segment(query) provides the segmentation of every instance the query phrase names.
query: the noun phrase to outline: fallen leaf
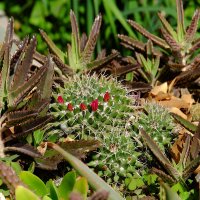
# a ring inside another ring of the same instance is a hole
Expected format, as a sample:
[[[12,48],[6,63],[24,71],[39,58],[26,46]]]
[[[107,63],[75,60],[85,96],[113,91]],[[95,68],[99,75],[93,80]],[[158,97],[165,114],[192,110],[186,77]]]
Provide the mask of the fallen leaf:
[[[150,93],[154,95],[154,96],[158,95],[159,92],[166,93],[167,93],[168,87],[168,86],[167,82],[164,82],[164,83],[158,86],[156,86],[152,89]]]

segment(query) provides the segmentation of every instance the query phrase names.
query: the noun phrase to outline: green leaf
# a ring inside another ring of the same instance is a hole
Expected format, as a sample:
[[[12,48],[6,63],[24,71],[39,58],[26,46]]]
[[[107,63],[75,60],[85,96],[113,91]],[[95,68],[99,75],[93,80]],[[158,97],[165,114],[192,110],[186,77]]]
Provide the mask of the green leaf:
[[[30,190],[25,187],[20,185],[19,187],[18,185],[15,191],[15,194],[16,200],[28,200],[26,199],[31,200],[40,200],[40,198]]]
[[[45,196],[41,199],[44,200],[53,200],[50,198],[51,197]]]
[[[128,186],[128,189],[131,190],[135,190],[137,187],[134,179],[133,178]]]
[[[122,13],[117,6],[117,5],[114,0],[110,1],[103,0],[104,4],[104,6],[106,5],[116,18],[117,18],[124,28],[128,33],[130,36],[135,37],[135,34],[134,33],[128,25],[125,19],[122,14]]]
[[[18,176],[18,174],[21,174],[19,173],[23,170],[22,169],[19,163],[17,162],[11,162],[10,165],[14,170]]]
[[[41,24],[45,24],[45,14],[44,16],[45,12],[44,7],[42,1],[37,1],[36,3],[35,1],[34,8],[33,6],[32,11],[29,19],[29,23],[30,23],[36,26],[40,26]]]
[[[160,20],[162,23],[167,32],[177,41],[177,34],[173,29],[166,19],[163,17],[161,13],[158,13],[158,15],[160,19]]]
[[[28,170],[29,172],[34,173],[35,167],[35,162],[32,162],[29,167]]]
[[[82,194],[83,199],[86,200],[87,198],[88,186],[87,179],[84,177],[80,177],[82,178],[79,178],[76,182],[74,186],[74,189],[72,189],[76,192],[80,192],[78,193]]]
[[[58,189],[59,194],[60,198],[66,199],[70,193],[71,192],[72,192],[74,185],[76,181],[76,173],[74,171],[70,171],[72,172],[69,172],[64,176],[60,185]]]
[[[33,135],[35,143],[36,146],[40,144],[42,142],[44,135],[45,131],[39,129],[35,131],[34,131]]]
[[[166,196],[166,200],[181,200],[181,199],[176,192],[173,191],[167,184],[163,183],[161,183],[161,184],[165,191]]]
[[[182,41],[184,37],[185,30],[184,23],[184,15],[183,4],[182,0],[176,0],[177,16],[177,29],[178,37],[179,41]]]
[[[195,133],[197,130],[197,126],[187,120],[176,114],[172,113],[171,114],[177,122],[183,126],[185,128],[193,133]]]
[[[53,53],[58,57],[64,62],[65,62],[66,55],[60,50],[48,36],[43,30],[40,30],[40,33],[47,44]]]
[[[33,191],[39,196],[41,197],[47,194],[47,189],[43,181],[38,177],[30,172],[26,171],[22,171],[19,176],[22,181]]]
[[[51,199],[55,200],[59,200],[58,190],[55,185],[53,181],[50,179],[47,183],[46,185],[48,185],[45,187],[49,188],[50,195],[48,195],[52,198]]]
[[[141,179],[137,179],[133,178],[128,186],[128,189],[133,191],[134,190],[139,187],[143,186],[144,184],[143,180]]]
[[[71,166],[75,168],[79,174],[87,178],[89,184],[96,190],[105,190],[109,192],[109,200],[124,200],[124,198],[118,193],[102,179],[86,165],[81,161],[74,156],[69,153],[57,145],[53,143],[48,142],[48,146],[52,148],[58,152],[69,162]]]

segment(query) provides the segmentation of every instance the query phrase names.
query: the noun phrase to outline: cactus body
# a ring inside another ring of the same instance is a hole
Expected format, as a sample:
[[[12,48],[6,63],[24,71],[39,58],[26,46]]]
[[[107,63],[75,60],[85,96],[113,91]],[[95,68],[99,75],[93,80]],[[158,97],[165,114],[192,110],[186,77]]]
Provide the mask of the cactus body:
[[[109,183],[116,186],[119,190],[124,190],[125,184],[125,179],[131,177],[135,174],[143,174],[145,166],[147,163],[145,160],[151,159],[150,152],[143,153],[140,149],[145,149],[142,143],[138,137],[138,131],[135,130],[139,123],[149,122],[146,125],[151,127],[150,131],[152,130],[154,117],[150,121],[149,117],[153,117],[152,109],[154,110],[155,106],[150,110],[149,115],[145,115],[135,109],[136,100],[126,94],[129,92],[119,83],[114,79],[108,79],[104,77],[100,77],[83,75],[81,77],[75,76],[69,79],[64,88],[57,86],[54,95],[53,94],[55,102],[50,105],[51,114],[52,114],[57,118],[56,122],[49,124],[50,130],[49,135],[57,134],[61,137],[65,135],[78,139],[96,139],[101,141],[102,145],[99,150],[93,157],[92,161],[87,164],[93,168]],[[156,141],[161,142],[166,141],[167,145],[170,141],[171,136],[166,129],[166,139]],[[152,138],[159,138],[158,135],[163,133],[153,131]]]

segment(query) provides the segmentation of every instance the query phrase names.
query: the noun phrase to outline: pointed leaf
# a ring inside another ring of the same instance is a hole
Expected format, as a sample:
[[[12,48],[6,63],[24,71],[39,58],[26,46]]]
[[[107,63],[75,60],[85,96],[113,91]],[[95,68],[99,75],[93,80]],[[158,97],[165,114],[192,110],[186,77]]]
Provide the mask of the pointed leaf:
[[[14,127],[15,134],[10,135],[4,138],[4,142],[7,142],[13,139],[20,137],[25,136],[29,133],[33,132],[33,131],[41,128],[49,122],[52,121],[53,117],[48,115],[47,116],[41,117],[39,117],[35,119],[31,119],[24,122]]]
[[[123,42],[128,44],[134,48],[136,48],[140,50],[145,51],[145,44],[137,40],[127,36],[126,35],[118,34],[118,38],[122,40]]]
[[[197,80],[199,78],[200,74],[200,69],[198,66],[197,68],[195,67],[196,68],[186,71],[184,71],[176,77],[176,81],[175,84],[176,86],[180,86],[189,87],[187,86],[191,85],[192,82]],[[199,62],[200,64],[200,59]]]
[[[23,41],[19,44],[21,45],[18,45],[18,49],[17,50],[14,54],[11,59],[10,66],[11,64],[10,69],[12,71],[16,71],[14,70],[18,67],[17,66],[21,64],[24,54],[25,51],[27,47],[29,41],[29,37],[25,37]]]
[[[194,41],[193,45],[189,50],[189,54],[191,54],[195,52],[196,50],[200,48],[200,38],[198,38],[198,39]]]
[[[166,17],[163,17],[161,13],[158,13],[158,15],[160,19],[160,20],[162,23],[167,32],[173,37],[173,39],[177,41],[177,34],[176,33],[168,22],[165,18]]]
[[[73,190],[74,191],[80,193],[83,198],[83,200],[86,200],[87,199],[88,187],[87,179],[84,177],[80,177],[82,178],[78,178],[78,179],[75,183]]]
[[[19,87],[14,90],[9,91],[8,95],[9,99],[9,105],[10,107],[15,106],[31,91],[44,75],[46,73],[47,69],[47,67],[42,67],[37,71],[38,72],[33,75]]]
[[[114,52],[116,53],[113,53],[101,59],[96,60],[87,64],[87,66],[86,66],[89,71],[98,70],[102,67],[106,65],[106,64],[110,62],[114,59],[119,55],[119,52]]]
[[[11,126],[25,120],[29,119],[38,115],[38,113],[32,110],[19,110],[21,111],[17,111],[9,112],[7,115],[8,122],[7,120],[6,124],[7,126]]]
[[[94,23],[91,30],[90,35],[89,34],[88,40],[85,46],[84,50],[81,55],[81,59],[80,62],[83,63],[88,63],[90,60],[94,50],[96,44],[100,29],[101,25],[102,17],[101,15],[98,15],[95,19]]]
[[[47,44],[53,53],[63,61],[61,62],[65,62],[65,57],[66,57],[65,53],[62,52],[54,43],[43,30],[40,29],[40,31],[39,29],[40,33]]]
[[[161,170],[157,169],[153,167],[151,170],[151,173],[155,173],[157,175],[165,182],[167,182],[171,184],[176,182],[176,180],[175,180],[170,176],[166,174],[166,173]]]
[[[70,76],[74,74],[74,73],[73,69],[69,66],[63,63],[62,60],[57,57],[53,55],[52,56],[53,60],[58,68],[62,71],[63,75],[67,76],[68,74]]]
[[[179,173],[177,171],[172,165],[168,159],[163,153],[158,146],[146,132],[142,129],[141,128],[140,132],[147,145],[149,148],[160,162],[163,166],[174,179],[178,180],[179,177],[177,176]]]
[[[70,14],[71,25],[72,31],[72,36],[70,36],[74,38],[73,52],[76,57],[76,60],[78,60],[80,56],[80,41],[79,32],[78,25],[76,19],[76,17],[73,11],[71,9]]]
[[[47,194],[48,192],[46,187],[44,183],[40,178],[28,171],[22,171],[19,176],[23,183],[25,183],[31,190],[35,192],[35,194],[36,194],[41,197]]]
[[[60,185],[59,186],[58,190],[60,198],[66,199],[70,196],[69,195],[72,191],[74,187],[76,180],[76,173],[74,171],[70,171],[72,172],[69,172],[64,176]]]
[[[0,102],[3,102],[4,97],[6,97],[8,92],[8,85],[7,85],[9,77],[10,69],[10,48],[9,46],[11,45],[9,45],[5,47],[4,59],[3,60],[3,65],[1,73],[1,82],[0,86],[1,84],[0,93]]]
[[[58,190],[55,185],[52,179],[51,179],[47,182],[47,186],[49,189],[50,193],[49,197],[50,196],[52,200],[59,200],[59,197]]]
[[[187,43],[189,43],[193,42],[196,31],[197,32],[199,17],[200,19],[200,9],[197,9],[195,12],[190,25],[187,30],[185,35],[185,39]]]
[[[185,119],[178,115],[174,113],[171,113],[171,114],[177,122],[187,129],[188,130],[192,132],[193,133],[195,133],[196,129],[197,131],[197,126]]]
[[[33,59],[33,55],[36,49],[37,41],[36,42],[36,37],[33,37],[28,45],[27,47],[26,45],[26,49],[23,50],[21,56],[20,56],[21,58],[15,67],[15,71],[12,83],[11,82],[11,87],[9,89],[10,91],[15,90],[19,87],[25,82],[28,77],[28,73],[31,67]],[[21,60],[22,59],[24,60]]]
[[[18,186],[15,191],[15,196],[16,200],[28,200],[26,199],[35,200],[40,200],[40,198],[33,192],[27,188],[23,186]]]
[[[76,140],[74,141],[60,142],[57,144],[65,150],[77,157],[80,158],[85,158],[86,151],[87,152],[89,152],[95,150],[101,146],[101,143],[97,140]]]
[[[165,29],[161,29],[162,34],[165,40],[170,47],[171,47],[172,51],[176,52],[180,52],[181,48],[181,47],[177,42]]]
[[[54,67],[52,59],[49,56],[48,58],[45,64],[44,63],[44,68],[47,68],[47,70],[43,77],[42,77],[38,86],[38,90],[40,91],[41,99],[50,100],[51,95],[52,91],[53,78],[54,72]]]
[[[187,160],[189,155],[190,147],[191,136],[189,135],[187,135],[186,138],[185,143],[184,141],[182,152],[181,152],[179,164],[184,168],[186,167]]]
[[[131,20],[128,20],[129,24],[137,31],[139,32],[147,38],[151,40],[155,43],[161,47],[165,48],[166,49],[170,48],[169,47],[166,42],[162,39],[152,34],[142,27],[142,26],[135,22]]]
[[[185,31],[184,22],[184,15],[183,4],[182,0],[176,0],[177,16],[177,31],[179,39],[179,41],[182,41],[184,36]]]
[[[82,53],[83,52],[88,39],[86,33],[84,33],[81,35],[80,44],[80,53]]]
[[[189,178],[194,171],[200,164],[200,155],[197,156],[199,157],[197,157],[190,162],[186,167],[183,172],[183,178],[186,180]]]

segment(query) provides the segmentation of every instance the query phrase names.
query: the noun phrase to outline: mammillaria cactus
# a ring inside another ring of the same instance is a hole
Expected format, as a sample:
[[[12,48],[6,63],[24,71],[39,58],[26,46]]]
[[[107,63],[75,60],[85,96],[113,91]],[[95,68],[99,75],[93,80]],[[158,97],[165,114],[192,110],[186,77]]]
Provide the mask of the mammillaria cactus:
[[[172,138],[173,140],[175,127],[175,123],[173,122],[173,118],[169,113],[167,109],[155,103],[151,102],[152,103],[145,103],[143,108],[144,110],[139,112],[138,115],[139,115],[138,120],[137,122],[138,126],[142,127],[145,131],[149,133],[152,138],[158,143],[159,147],[164,151],[165,147],[170,147],[171,143]]]
[[[52,138],[53,135],[58,138],[66,137],[67,136],[78,139],[96,139],[101,141],[102,145],[99,150],[93,157],[92,161],[89,161],[88,165],[94,168],[98,171],[98,174],[106,179],[110,183],[117,186],[119,190],[123,190],[125,186],[124,180],[132,174],[139,173],[144,169],[140,157],[142,156],[148,159],[145,154],[142,155],[141,148],[141,144],[136,140],[138,131],[133,130],[138,120],[138,113],[140,114],[135,108],[136,101],[121,84],[114,79],[110,78],[84,75],[78,76],[77,75],[69,78],[64,88],[63,88],[56,84],[54,95],[53,93],[54,101],[50,106],[51,113],[58,121],[51,123],[47,126],[49,138]],[[170,143],[172,137],[167,129],[166,138],[166,143]],[[156,132],[152,137],[158,138],[160,133]],[[143,122],[150,120],[143,117]],[[160,110],[163,112],[164,108]],[[150,114],[149,117],[153,117]]]

